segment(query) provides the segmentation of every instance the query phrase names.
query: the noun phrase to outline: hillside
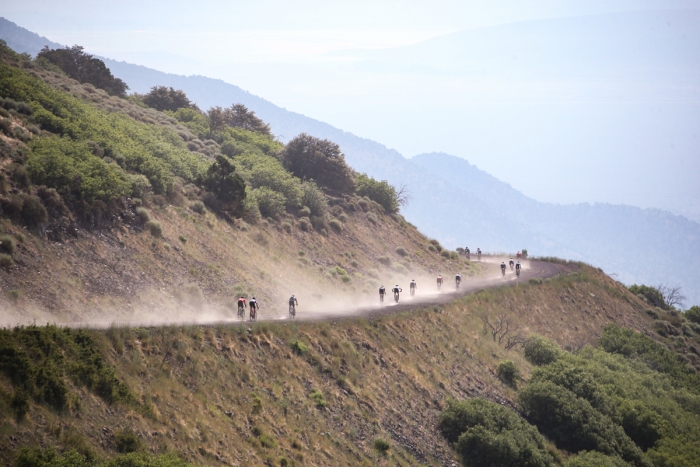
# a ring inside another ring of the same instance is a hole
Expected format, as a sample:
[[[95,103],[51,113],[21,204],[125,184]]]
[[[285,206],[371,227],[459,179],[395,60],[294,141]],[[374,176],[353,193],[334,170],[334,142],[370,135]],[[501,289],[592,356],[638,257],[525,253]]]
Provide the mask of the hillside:
[[[13,387],[5,366],[0,380],[2,424],[0,462],[8,466],[23,446],[55,446],[59,453],[74,450],[90,459],[112,457],[121,452],[177,453],[185,459],[201,465],[329,465],[457,465],[458,458],[438,430],[438,417],[451,399],[482,397],[513,408],[519,393],[496,375],[497,364],[504,359],[514,362],[523,377],[515,381],[520,388],[536,370],[518,345],[509,350],[503,348],[508,337],[541,334],[568,350],[579,350],[586,344],[596,345],[605,325],[613,322],[651,335],[683,354],[683,364],[700,368],[697,352],[699,328],[658,309],[645,312],[648,306],[607,276],[590,267],[568,266],[571,273],[544,281],[478,293],[441,307],[366,319],[297,323],[260,323],[253,326],[114,328],[104,331],[64,331],[50,327],[1,332],[0,341],[3,349],[19,338],[29,350],[33,339],[41,339],[65,355],[54,371],[64,375],[66,398],[60,411],[31,399],[21,422],[15,422],[8,402]],[[69,369],[82,360],[71,343],[75,339],[105,362],[102,371],[88,366],[79,374]],[[510,332],[500,341],[493,339],[484,322],[499,319],[509,322]],[[640,371],[640,367],[610,353],[610,369]],[[112,382],[100,389],[78,375],[90,373]],[[693,465],[697,456],[678,444],[674,449],[690,458],[672,465]],[[549,444],[560,464],[572,455]],[[690,404],[697,396],[665,389]],[[687,422],[675,413],[677,430]],[[30,360],[40,365],[43,357],[37,352]],[[661,446],[657,456],[668,456]]]
[[[200,76],[187,77],[164,73],[141,66],[106,59],[105,62],[115,75],[128,83],[132,91],[144,93],[154,86],[169,86],[182,90],[202,108],[218,105],[227,106],[234,102],[243,103],[269,124],[281,141],[288,141],[302,132],[338,143],[354,169],[399,186],[406,184],[413,194],[413,202],[401,212],[427,235],[438,239],[450,248],[469,246],[491,251],[517,250],[525,247],[534,254],[542,256],[551,255],[578,259],[595,264],[617,274],[627,283],[650,283],[669,282],[683,286],[690,304],[700,302],[700,286],[691,276],[682,274],[688,260],[698,248],[700,226],[681,217],[656,210],[644,210],[628,206],[589,205],[555,207],[529,199],[494,179],[484,184],[467,185],[461,177],[469,172],[468,163],[458,164],[460,178],[439,163],[425,172],[424,166],[376,142],[361,138],[305,116],[278,107],[231,84]],[[10,39],[23,48],[17,51],[34,54],[46,43],[42,38],[3,19],[0,23],[0,37]],[[644,229],[635,231],[637,249],[628,248],[628,237],[615,234],[617,225],[629,226],[644,225]],[[639,261],[640,250],[657,260],[653,264]],[[674,238],[673,247],[669,248],[668,238]],[[522,203],[529,209],[520,210]],[[487,192],[480,191],[488,185]]]
[[[435,273],[475,275],[481,270],[424,237],[400,215],[350,188],[342,192],[324,184],[302,180],[286,170],[276,153],[285,147],[269,135],[230,126],[212,132],[205,120],[197,126],[130,100],[117,98],[89,84],[81,84],[44,64],[30,61],[4,49],[0,66],[0,89],[3,99],[2,170],[2,231],[3,269],[0,273],[2,323],[30,322],[95,321],[191,319],[204,316],[230,318],[238,295],[259,298],[263,318],[286,314],[286,298],[296,293],[305,311],[346,307],[374,300],[380,281],[406,284],[410,278],[434,277]],[[203,131],[215,139],[200,140],[192,131]],[[333,150],[332,143],[311,139],[308,144],[322,144]],[[349,170],[338,152],[336,166]],[[374,181],[391,192],[393,187]]]

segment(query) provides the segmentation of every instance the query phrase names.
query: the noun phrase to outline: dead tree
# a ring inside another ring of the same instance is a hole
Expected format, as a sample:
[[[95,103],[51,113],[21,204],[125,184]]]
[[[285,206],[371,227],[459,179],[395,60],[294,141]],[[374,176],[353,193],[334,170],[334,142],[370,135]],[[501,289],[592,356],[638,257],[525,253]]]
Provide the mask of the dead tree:
[[[507,337],[505,348],[506,350],[510,350],[516,346],[519,345],[523,345],[526,341],[527,339],[519,333],[518,334],[511,336]]]
[[[494,323],[490,323],[488,316],[480,317],[489,331],[492,335],[494,342],[498,342],[500,344],[502,340],[510,331],[510,321],[503,315],[499,315]]]
[[[670,287],[665,284],[660,284],[657,289],[663,297],[665,302],[668,307],[673,307],[677,306],[682,307],[683,303],[685,302],[686,298],[681,292],[682,288],[680,286]]]

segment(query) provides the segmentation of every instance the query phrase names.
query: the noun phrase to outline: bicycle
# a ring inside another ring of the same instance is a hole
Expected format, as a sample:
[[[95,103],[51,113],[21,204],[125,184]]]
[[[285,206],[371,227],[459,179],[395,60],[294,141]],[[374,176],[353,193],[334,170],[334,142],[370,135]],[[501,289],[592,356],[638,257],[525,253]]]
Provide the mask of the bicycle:
[[[245,313],[244,306],[241,304],[238,305],[237,316],[238,318],[243,319],[245,315]]]
[[[519,277],[520,275],[521,270],[522,269],[518,268],[516,270],[516,276]]]
[[[250,321],[256,321],[257,317],[257,311],[256,307],[250,307],[250,315],[249,317]]]
[[[477,253],[478,261],[481,261],[481,257],[482,255],[480,251]]]
[[[296,314],[295,310],[295,306],[294,304],[290,304],[289,307],[289,314],[290,318],[295,318],[295,314]]]
[[[394,299],[397,304],[399,300],[399,294],[400,293],[396,292],[394,294]]]

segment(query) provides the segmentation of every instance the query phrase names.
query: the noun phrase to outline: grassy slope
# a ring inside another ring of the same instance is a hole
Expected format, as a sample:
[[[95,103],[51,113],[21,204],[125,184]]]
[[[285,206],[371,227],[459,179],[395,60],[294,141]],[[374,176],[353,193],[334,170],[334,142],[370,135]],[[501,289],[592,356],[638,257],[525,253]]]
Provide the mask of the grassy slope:
[[[282,456],[304,465],[436,465],[446,464],[455,457],[436,429],[436,417],[447,397],[483,396],[511,406],[515,393],[495,377],[495,367],[504,357],[515,361],[527,379],[532,369],[518,348],[507,351],[486,333],[480,317],[504,315],[522,332],[543,334],[567,348],[595,342],[605,324],[613,322],[644,332],[653,328],[653,321],[637,298],[600,272],[586,267],[580,273],[532,284],[487,291],[458,300],[440,310],[429,309],[371,320],[364,319],[295,324],[263,323],[251,327],[187,327],[93,331],[112,365],[139,401],[152,406],[153,418],[125,405],[109,406],[85,389],[74,388],[82,407],[61,415],[33,403],[28,419],[18,425],[8,417],[3,422],[2,450],[5,462],[19,445],[56,444],[65,448],[86,443],[101,455],[114,455],[114,432],[129,426],[138,432],[148,450],[182,452],[188,459],[207,465],[260,465],[267,460],[274,466]],[[378,436],[392,444],[387,458],[381,457],[372,446]],[[316,389],[322,392],[328,406],[319,409],[309,394]],[[299,339],[309,349],[300,355],[293,352],[293,343]],[[684,345],[697,345],[697,338],[683,338]],[[254,408],[259,397],[261,409]]]
[[[381,215],[373,204],[373,223],[362,210],[344,212],[338,206],[331,210],[337,217],[349,216],[341,233],[329,229],[328,237],[301,231],[295,217],[290,215],[278,221],[264,221],[250,228],[246,223],[228,224],[211,213],[198,214],[189,208],[190,201],[181,196],[160,197],[160,204],[144,198],[154,219],[163,224],[163,238],[153,239],[135,214],[135,204],[115,228],[91,231],[78,228],[76,236],[64,235],[60,242],[43,240],[26,229],[5,221],[0,226],[1,233],[12,234],[19,242],[13,257],[16,265],[11,271],[0,270],[0,308],[4,311],[0,323],[47,321],[111,320],[136,316],[148,320],[177,314],[186,319],[206,313],[230,316],[229,302],[240,292],[256,295],[261,302],[263,316],[285,311],[285,299],[293,293],[299,297],[303,309],[313,303],[326,308],[345,298],[373,294],[379,280],[406,283],[407,275],[402,267],[382,267],[377,258],[387,256],[395,263],[402,262],[414,277],[441,272],[448,274],[461,270],[463,274],[477,274],[479,269],[460,260],[449,261],[428,250],[427,239],[398,216]],[[167,115],[118,98],[31,63],[5,58],[7,85],[25,99],[41,95],[41,102],[61,102],[75,111],[66,117],[77,130],[111,147],[116,144],[127,154],[149,153],[154,147],[164,147],[163,153],[178,154],[179,159],[205,164],[219,147],[213,140],[203,144],[186,128]],[[404,247],[411,254],[404,258],[395,253],[397,247]],[[20,142],[1,134],[1,138],[12,146],[19,146]],[[285,220],[293,225],[291,234],[282,229]],[[345,280],[334,269],[337,265],[347,272]],[[33,137],[28,143],[48,136],[44,133]],[[11,117],[15,125],[22,125],[22,119]],[[0,160],[3,167],[11,163],[10,159]],[[161,133],[166,136],[167,143],[159,140]],[[49,91],[43,83],[50,85],[56,91]]]

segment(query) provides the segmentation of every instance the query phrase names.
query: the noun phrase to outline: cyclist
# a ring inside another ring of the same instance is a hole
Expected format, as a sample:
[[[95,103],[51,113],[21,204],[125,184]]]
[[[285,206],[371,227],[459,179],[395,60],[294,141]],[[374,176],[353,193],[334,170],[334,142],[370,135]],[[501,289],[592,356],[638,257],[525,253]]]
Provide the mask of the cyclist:
[[[506,266],[505,262],[502,262],[500,268],[501,266],[502,275],[505,275],[506,267]]]
[[[438,275],[437,280],[437,288],[439,292],[443,283],[443,279],[441,275]]]
[[[467,259],[469,260],[470,258],[470,251],[468,247],[465,247],[465,254]]]
[[[383,303],[385,294],[386,293],[385,288],[382,284],[379,289],[380,302]]]
[[[413,296],[414,296],[417,288],[417,284],[416,284],[415,280],[412,280],[410,284],[410,295]]]
[[[518,261],[515,267],[516,272],[516,276],[520,276],[521,269],[521,265],[519,261]]]
[[[259,307],[259,306],[255,297],[251,297],[253,298],[249,301],[250,317],[250,321],[255,321],[257,317],[257,311]]]
[[[510,269],[513,270],[514,266],[514,262],[511,256],[509,263]]]
[[[293,295],[292,295],[289,300],[289,313],[291,317],[295,317],[296,311],[295,307],[298,306],[298,302],[295,296]]]
[[[238,300],[237,306],[238,310],[238,316],[242,318],[243,316],[244,318],[244,308],[247,307],[246,301],[245,297],[241,296]]]
[[[480,262],[481,258],[481,253],[482,255],[480,248],[477,248],[477,253],[478,259]]]
[[[456,284],[456,289],[460,289],[459,288],[461,281],[461,275],[462,274],[458,273],[455,278]]]
[[[397,284],[392,290],[392,293],[393,291],[395,301],[398,302],[399,300],[399,293],[403,291],[402,290]]]
[[[516,256],[519,260],[522,256],[522,254],[519,250],[516,255]]]

